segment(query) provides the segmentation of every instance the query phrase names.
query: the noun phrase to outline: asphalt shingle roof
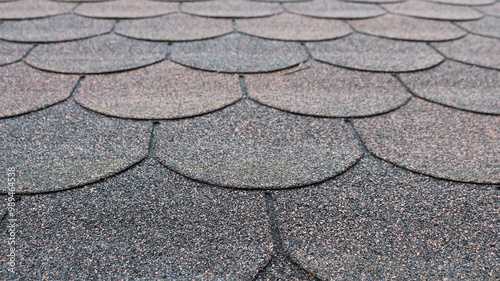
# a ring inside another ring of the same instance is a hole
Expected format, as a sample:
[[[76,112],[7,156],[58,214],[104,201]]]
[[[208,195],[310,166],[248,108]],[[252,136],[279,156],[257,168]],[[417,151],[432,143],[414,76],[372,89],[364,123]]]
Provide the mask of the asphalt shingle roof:
[[[0,280],[500,280],[500,72],[500,4],[492,0],[210,0],[206,1],[98,0],[0,0],[0,218]]]

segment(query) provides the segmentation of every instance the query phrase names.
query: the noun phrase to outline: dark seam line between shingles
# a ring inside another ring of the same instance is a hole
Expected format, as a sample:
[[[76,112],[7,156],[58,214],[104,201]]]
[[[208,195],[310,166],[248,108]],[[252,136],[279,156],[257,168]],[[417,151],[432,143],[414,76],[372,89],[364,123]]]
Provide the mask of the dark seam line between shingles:
[[[18,117],[25,115],[31,114],[57,105],[68,101],[73,98],[74,95],[79,88],[81,84],[85,78],[85,76],[81,76],[73,88],[68,97],[60,101],[50,104],[47,105],[43,107],[28,111],[29,112],[23,112],[18,114],[1,117],[0,116],[0,120],[9,118]],[[78,103],[75,104],[79,105]]]
[[[442,56],[446,59],[452,61],[468,65],[479,67],[485,69],[500,71],[500,69],[499,69],[492,67],[484,66],[477,64],[467,62],[452,58],[448,56],[447,56],[443,53],[436,47],[432,45],[433,42],[428,42],[426,44],[436,51],[436,52]],[[440,63],[440,64],[444,62],[444,60]],[[434,42],[435,43],[440,43],[438,42]],[[439,64],[435,65],[438,66]],[[464,38],[463,36],[462,38]]]
[[[314,60],[314,58],[310,51],[307,47],[305,42],[303,42],[299,44],[304,48],[304,49],[308,56],[308,60]],[[335,38],[335,40],[337,39],[341,39],[339,38]]]
[[[256,275],[250,280],[255,281],[259,280],[260,276],[261,276],[265,273],[272,263],[276,256],[272,255],[271,256],[267,263],[263,267],[258,270]],[[1,232],[1,227],[0,230]]]
[[[270,261],[266,267],[267,268],[272,262],[276,257],[281,257],[284,261],[288,260],[298,269],[302,270],[316,279],[319,280],[319,278],[312,273],[305,269],[298,263],[291,259],[289,255],[285,250],[283,244],[281,234],[279,229],[279,225],[276,214],[275,201],[271,191],[264,191],[265,201],[267,209],[269,220],[270,232],[274,247],[274,252]],[[264,272],[265,268],[261,271]]]
[[[5,225],[7,221],[7,219],[6,219],[9,214],[8,210],[6,210],[4,216],[3,214],[0,218],[0,234],[3,234],[4,232],[7,228]],[[5,202],[2,202],[2,204],[5,204]]]
[[[25,60],[28,56],[38,45],[39,44],[34,44],[26,53],[26,54],[22,56],[21,60]]]
[[[275,212],[274,198],[270,192],[266,191],[264,192],[265,200],[269,222],[269,227],[270,227],[269,231],[271,235],[275,255],[286,255],[284,250],[280,233],[277,218]]]
[[[175,13],[182,13],[182,7],[183,3],[181,2],[178,3],[177,12]]]
[[[345,119],[344,121],[347,125],[351,133],[357,141],[363,152],[363,154],[361,158],[365,158],[371,155],[370,151],[368,149],[364,143],[362,139],[356,130],[352,123],[350,119]]]
[[[154,153],[156,145],[156,138],[155,140],[156,132],[157,128],[159,124],[159,121],[153,121],[151,130],[149,143],[148,148],[148,154],[146,158],[151,159],[155,158],[154,157]]]
[[[231,33],[239,33],[238,29],[237,28],[236,20],[235,19],[231,19],[232,26],[232,30],[233,29]]]
[[[241,87],[242,95],[242,99],[244,100],[248,99],[248,90],[246,85],[245,78],[243,75],[239,75],[240,89]]]
[[[421,100],[453,109],[461,111],[466,112],[485,115],[496,116],[500,115],[499,113],[490,113],[478,111],[467,109],[461,108],[454,106],[438,102],[425,97],[419,95],[408,87],[401,79],[398,75],[399,74],[392,74],[393,77],[399,81],[413,97],[413,98]]]
[[[73,12],[77,9],[77,8],[83,4],[84,3],[80,2],[76,4],[75,7],[74,6],[70,13],[77,15]]]
[[[114,19],[115,22],[114,23],[111,29],[108,33],[109,34],[115,34],[115,29],[118,24],[120,21],[120,19]]]

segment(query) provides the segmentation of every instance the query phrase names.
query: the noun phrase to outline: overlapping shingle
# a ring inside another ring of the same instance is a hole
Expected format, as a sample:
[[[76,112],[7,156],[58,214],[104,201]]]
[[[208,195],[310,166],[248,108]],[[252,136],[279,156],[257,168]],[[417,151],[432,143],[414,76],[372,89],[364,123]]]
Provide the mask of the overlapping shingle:
[[[26,44],[21,44],[13,43],[2,41],[0,41],[0,65],[3,65],[11,63],[19,60],[28,53],[28,52],[33,46],[34,45]]]
[[[343,121],[338,119],[323,119],[287,114],[249,101],[245,101],[206,116],[161,123],[157,133],[156,155],[166,166],[191,178],[217,185],[241,188],[260,188],[273,189],[307,185],[324,180],[342,172],[355,163],[362,153],[356,141]]]
[[[135,20],[120,21],[117,25],[115,32],[126,36],[140,39],[162,41],[184,41],[206,39],[216,37],[233,32],[233,26],[231,21],[226,19],[210,19],[183,14],[176,13],[160,17]]]
[[[284,4],[285,9],[290,12],[308,16],[323,18],[354,19],[359,19],[379,16],[385,14],[385,11],[376,5],[344,2],[333,0],[315,0],[311,2],[289,3]]]
[[[309,281],[313,281],[317,280],[314,276],[299,267],[288,259],[281,257],[274,257],[270,262],[258,276],[252,280],[258,281],[281,280]]]
[[[480,5],[486,5],[491,4],[495,2],[495,0],[426,0],[424,1],[440,3],[444,4],[457,5],[471,6]]]
[[[17,180],[17,193],[32,193],[62,190],[96,181],[123,170],[139,161],[147,155],[150,136],[150,124],[145,122],[134,122],[100,116],[88,112],[70,101],[34,113],[17,117],[0,120],[0,145],[4,148],[0,152],[0,168],[5,169],[14,167],[19,174]],[[2,177],[0,181],[1,190],[5,192],[7,187],[6,178]]]
[[[51,1],[43,0],[44,1],[36,0],[20,0],[16,1],[0,3],[0,19],[29,19],[45,17],[61,14],[68,13],[77,5],[73,3],[60,3]]]
[[[222,280],[234,279],[250,281],[269,258],[272,247],[268,232],[268,221],[264,199],[260,193],[235,191],[211,187],[188,180],[154,163],[147,161],[122,174],[85,188],[24,198],[16,207],[19,230],[16,239],[16,257],[25,264],[16,270],[17,276],[35,276],[42,279],[57,280],[99,279],[112,280],[132,279],[137,280],[187,279]],[[13,280],[8,272],[4,269],[0,275],[3,280]]]
[[[394,39],[421,41],[441,41],[455,39],[465,36],[468,33],[448,22],[414,18],[388,14],[380,17],[362,20],[351,21],[349,22],[357,31],[373,35]]]
[[[423,18],[442,20],[470,20],[482,18],[483,15],[470,7],[447,5],[429,2],[412,0],[406,2],[391,4],[387,4],[381,5],[391,13]]]
[[[357,117],[383,113],[398,107],[408,101],[410,95],[403,86],[393,77],[388,74],[378,74],[346,70],[333,66],[320,63],[312,62],[308,68],[295,72],[286,71],[270,74],[249,75],[245,77],[246,84],[249,96],[257,101],[276,108],[297,113],[317,116],[332,117]]]
[[[500,40],[481,36],[469,35],[464,38],[455,41],[439,43],[433,43],[433,46],[446,56],[459,61],[467,63],[491,68],[500,69]]]
[[[375,280],[395,279],[408,280],[458,280],[462,279],[483,280],[494,280],[498,272],[497,252],[498,228],[497,224],[499,195],[495,187],[453,183],[417,175],[372,158],[360,160],[356,166],[337,178],[314,187],[275,192],[274,196],[278,223],[284,246],[294,260],[323,280],[354,280],[358,279]]]
[[[248,34],[270,39],[297,41],[312,41],[338,38],[349,34],[352,32],[351,28],[345,23],[339,20],[318,19],[285,13],[278,15],[261,19],[248,19],[236,21],[238,31]]]
[[[202,16],[211,17],[234,18],[248,18],[269,16],[283,12],[283,10],[279,3],[268,3],[252,1],[226,0],[217,0],[213,1],[207,1],[192,3],[184,3],[182,6],[182,11],[191,14]]]
[[[190,69],[171,62],[164,62],[141,69],[122,73],[87,77],[75,97],[78,103],[95,111],[109,115],[127,118],[154,119],[180,118],[202,114],[219,109],[235,102],[241,98],[242,94],[238,77],[234,75],[204,72]]]
[[[488,15],[496,17],[500,17],[500,3],[496,3],[492,5],[484,6],[473,7],[476,9],[487,15]]]
[[[236,73],[244,73],[267,72],[287,68],[305,61],[308,57],[305,48],[297,43],[293,42],[289,42],[271,41],[240,34],[233,33],[219,38],[201,41],[182,43],[175,43],[172,47],[171,59],[176,62],[195,68],[219,72]]]
[[[99,18],[140,18],[153,17],[173,13],[178,11],[178,3],[170,3],[166,2],[164,3],[155,1],[121,0],[115,0],[115,1],[91,3],[84,3],[76,8],[75,13],[84,16]]]
[[[440,178],[458,181],[482,183],[500,183],[500,163],[497,158],[500,153],[500,116],[495,116],[466,112],[419,100],[413,100],[403,107],[391,113],[375,117],[353,120],[355,126],[369,150],[381,158],[413,171]]]
[[[482,19],[475,21],[471,21],[457,22],[456,24],[469,31],[476,34],[485,36],[489,36],[493,37],[500,38],[500,18],[487,16]]]
[[[0,25],[0,38],[6,40],[20,42],[55,42],[86,38],[110,32],[114,24],[114,21],[106,20],[99,20],[76,16],[72,14],[67,14],[58,16],[40,19],[17,21],[7,21]]]
[[[447,61],[437,67],[422,73],[410,73],[400,74],[401,80],[417,95],[426,99],[446,105],[467,110],[483,113],[494,114],[500,114],[500,93],[497,86],[500,85],[500,76],[498,71],[463,64],[455,62]]]
[[[62,73],[103,73],[127,70],[136,68],[154,63],[164,59],[167,53],[168,45],[164,43],[148,42],[130,39],[115,35],[105,35],[80,41],[36,46],[26,59],[27,63],[37,68]]]
[[[64,100],[69,97],[78,80],[76,76],[61,75],[44,72],[31,68],[21,62],[6,66],[0,68],[0,117],[5,117],[12,116],[40,109]]]
[[[357,34],[332,41],[328,41],[316,43],[308,43],[306,45],[315,59],[343,67],[360,70],[386,72],[402,72],[419,70],[429,68],[439,64],[444,58],[431,48],[423,43],[407,42]]]

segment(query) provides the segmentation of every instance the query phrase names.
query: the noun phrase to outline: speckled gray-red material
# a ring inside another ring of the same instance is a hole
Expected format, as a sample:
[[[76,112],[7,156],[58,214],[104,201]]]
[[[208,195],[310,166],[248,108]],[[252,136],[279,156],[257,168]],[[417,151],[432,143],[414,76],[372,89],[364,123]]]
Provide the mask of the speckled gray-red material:
[[[497,157],[500,153],[500,116],[486,115],[462,111],[446,107],[418,99],[414,99],[403,107],[386,115],[354,120],[355,127],[369,150],[381,158],[413,171],[440,178],[458,181],[480,183],[500,183],[500,162]]]
[[[80,189],[22,198],[17,207],[19,228],[16,246],[19,265],[15,277],[5,271],[0,274],[2,280],[53,280],[154,280],[159,277],[171,280],[251,280],[269,259],[272,248],[268,232],[269,227],[264,198],[260,193],[235,191],[199,184],[167,170],[156,163],[147,161],[120,175]],[[7,254],[3,254],[0,259],[5,260]]]
[[[435,102],[453,107],[481,113],[494,114],[500,114],[500,91],[498,90],[500,83],[500,76],[497,70],[492,70],[450,61],[446,62],[430,70],[423,73],[407,73],[398,75],[402,81],[417,95],[421,97]]]
[[[64,100],[70,96],[78,80],[78,76],[63,75],[44,72],[30,67],[21,62],[1,67],[0,68],[0,116],[1,118],[29,112],[40,109]]]
[[[83,109],[70,100],[44,110],[21,116],[0,120],[0,146],[4,149],[0,150],[0,170],[14,167],[19,174],[17,189],[17,193],[32,193],[62,190],[92,182],[109,176],[123,170],[144,158],[147,154],[151,128],[150,122],[130,121],[100,116]],[[0,181],[0,192],[6,192],[7,187],[6,178],[2,177]]]
[[[233,33],[222,37],[208,40],[182,43],[174,43],[172,47],[171,59],[178,63],[199,69],[221,72],[232,73],[246,73],[267,72],[287,68],[298,64],[308,59],[308,55],[304,47],[295,42],[286,42],[266,40],[236,33]]]
[[[40,19],[16,21],[9,21],[3,22],[0,26],[0,38],[8,41],[25,42],[58,42],[86,38],[110,32],[115,22],[110,20],[103,20],[91,19],[69,14]]]
[[[363,3],[373,3],[377,4],[390,3],[394,3],[406,1],[407,0],[340,0],[346,2]]]
[[[388,38],[395,39],[418,41],[442,41],[456,39],[465,36],[467,33],[458,27],[449,22],[408,17],[396,15],[387,14],[380,17],[362,20],[349,21],[349,24],[355,29],[360,32]]]
[[[71,3],[60,3],[51,1],[43,0],[44,1],[36,0],[21,0],[10,2],[0,3],[0,19],[28,19],[39,18],[61,14],[71,12],[76,5],[77,4]]]
[[[309,61],[302,70],[290,73],[293,69],[271,74],[246,75],[245,79],[249,97],[261,103],[283,110],[308,115],[328,117],[360,117],[383,113],[399,107],[407,101],[411,96],[404,87],[395,78],[388,74],[370,73],[348,70],[317,62]]]
[[[90,76],[85,79],[75,96],[75,100],[82,106],[107,115],[128,118],[151,119],[163,119],[187,117],[210,112],[219,109],[235,102],[242,97],[239,79],[236,75],[197,71],[171,62],[163,62],[137,70],[120,73],[94,76]],[[149,85],[145,89],[143,85]]]
[[[486,37],[474,35],[468,35],[461,39],[454,41],[438,43],[433,43],[433,46],[446,56],[455,60],[467,63],[490,68],[500,69],[500,39]]]
[[[259,281],[274,281],[278,280],[287,281],[314,281],[319,280],[313,276],[313,275],[299,267],[288,259],[284,257],[273,257],[273,258],[263,271],[259,273],[255,279],[252,280]]]
[[[486,6],[483,6],[473,7],[477,10],[487,15],[493,16],[496,17],[500,17],[500,3],[496,2],[495,4]]]
[[[227,0],[219,0],[215,1],[207,1],[191,3],[183,3],[181,10],[186,13],[202,16],[209,17],[234,18],[243,18],[262,17],[269,16],[283,12],[283,9],[279,3],[270,3],[251,1]]]
[[[400,41],[359,34],[354,34],[332,41],[327,41],[316,43],[307,43],[306,45],[314,58],[321,61],[352,69],[382,72],[402,72],[420,70],[429,68],[438,64],[443,60],[443,57],[430,47],[424,43]]]
[[[449,5],[427,2],[414,0],[410,0],[401,3],[387,4],[382,5],[385,9],[392,13],[422,18],[442,20],[472,20],[482,18],[484,15],[469,7]]]
[[[217,185],[239,188],[259,188],[274,189],[308,185],[335,176],[353,165],[362,154],[360,147],[344,121],[337,119],[324,119],[293,115],[259,105],[250,101],[243,101],[220,111],[204,116],[174,121],[162,122],[157,131],[156,156],[166,166],[191,178]]]
[[[150,1],[124,0],[118,0],[120,1],[115,1],[91,3],[84,3],[80,5],[75,9],[75,13],[84,16],[99,18],[118,18],[122,19],[133,18],[142,18],[159,16],[177,12],[179,4],[175,3]]]
[[[30,44],[9,43],[11,42],[0,41],[0,65],[8,64],[19,60],[28,53],[28,51],[34,46]]]
[[[485,36],[495,37],[500,39],[500,18],[488,16],[476,21],[472,21],[456,22],[456,24],[467,30],[472,33]]]
[[[148,40],[165,41],[185,41],[206,39],[215,37],[230,33],[234,30],[231,20],[225,19],[211,19],[179,13],[159,17],[135,20],[123,20],[118,23],[115,30],[116,33],[129,37]]]
[[[296,41],[312,41],[332,39],[344,36],[352,33],[352,29],[345,23],[339,20],[319,19],[286,13],[261,19],[242,19],[236,21],[236,25],[239,32],[269,39]]]
[[[456,5],[473,6],[477,5],[479,6],[486,5],[490,4],[495,3],[495,0],[424,0],[430,2],[434,2],[444,4]]]
[[[137,68],[151,64],[162,60],[166,57],[169,46],[165,43],[140,41],[133,39],[126,38],[112,34],[95,37],[81,41],[68,42],[43,45],[39,45],[32,50],[26,60],[28,64],[40,69],[56,72],[65,73],[81,74],[104,73],[127,70]]]
[[[311,188],[281,191],[274,194],[277,218],[284,247],[301,266],[325,280],[498,280],[500,270],[498,260],[498,234],[499,190],[492,186],[481,186],[469,184],[459,184],[418,175],[372,158],[362,160],[353,168],[337,178]]]
[[[373,4],[368,4],[352,3],[333,0],[314,0],[311,2],[287,3],[284,4],[286,11],[293,13],[309,16],[321,18],[355,19],[369,18],[379,16],[385,14],[384,10],[378,6]]]

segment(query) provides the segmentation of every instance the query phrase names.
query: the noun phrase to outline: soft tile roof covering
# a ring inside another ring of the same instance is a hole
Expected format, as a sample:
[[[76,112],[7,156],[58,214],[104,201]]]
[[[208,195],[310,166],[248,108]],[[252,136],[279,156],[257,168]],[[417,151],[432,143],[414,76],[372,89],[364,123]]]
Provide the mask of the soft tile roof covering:
[[[6,262],[12,257],[2,256],[1,280],[453,280],[499,280],[500,145],[500,25],[499,2],[488,0],[0,0],[0,236],[15,238],[15,269]]]

